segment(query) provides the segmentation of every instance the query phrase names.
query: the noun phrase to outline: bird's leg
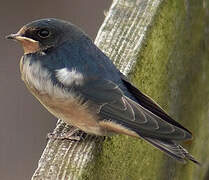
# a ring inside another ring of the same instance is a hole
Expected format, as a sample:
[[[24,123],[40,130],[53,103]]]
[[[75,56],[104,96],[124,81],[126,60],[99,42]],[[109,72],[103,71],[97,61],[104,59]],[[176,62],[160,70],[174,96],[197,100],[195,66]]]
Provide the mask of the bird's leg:
[[[79,129],[76,127],[71,127],[71,129],[69,131],[61,133],[57,134],[59,133],[50,133],[46,136],[50,139],[58,140],[56,139],[63,140],[65,139],[70,140],[74,140],[78,141],[82,138],[79,136],[75,134],[81,129]]]

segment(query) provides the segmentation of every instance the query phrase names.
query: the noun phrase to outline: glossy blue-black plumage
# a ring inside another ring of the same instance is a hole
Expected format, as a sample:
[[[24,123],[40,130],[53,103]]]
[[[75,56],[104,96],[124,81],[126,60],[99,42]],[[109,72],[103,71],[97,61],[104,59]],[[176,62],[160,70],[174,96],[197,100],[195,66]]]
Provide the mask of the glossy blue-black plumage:
[[[108,79],[115,83],[123,90],[125,95],[134,100],[137,100],[129,92],[122,81],[119,70],[115,66],[103,52],[99,48],[95,46],[91,39],[83,35],[79,40],[72,42],[66,41],[58,47],[45,50],[44,54],[37,53],[33,54],[29,54],[25,55],[25,58],[31,58],[30,62],[39,61],[42,65],[42,66],[48,70],[51,74],[52,82],[59,85],[61,84],[57,80],[56,75],[56,71],[63,68],[67,68],[70,72],[74,69],[84,75],[84,77],[88,77],[100,79]]]

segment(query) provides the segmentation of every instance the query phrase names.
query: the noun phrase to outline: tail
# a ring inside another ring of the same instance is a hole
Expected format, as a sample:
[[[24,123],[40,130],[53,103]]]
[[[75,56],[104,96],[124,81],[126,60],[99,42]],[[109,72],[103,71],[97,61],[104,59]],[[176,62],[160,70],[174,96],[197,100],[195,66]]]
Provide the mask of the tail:
[[[170,156],[175,159],[179,161],[184,163],[186,159],[187,160],[190,160],[196,164],[201,165],[193,156],[189,154],[189,152],[180,145],[170,140],[159,139],[155,139],[146,137],[141,137],[156,147]]]

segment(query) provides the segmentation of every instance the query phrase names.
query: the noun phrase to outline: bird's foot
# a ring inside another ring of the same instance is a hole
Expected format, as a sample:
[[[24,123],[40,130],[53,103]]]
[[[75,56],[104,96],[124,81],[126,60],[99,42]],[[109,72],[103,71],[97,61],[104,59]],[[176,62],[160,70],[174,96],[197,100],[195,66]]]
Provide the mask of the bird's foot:
[[[79,129],[75,127],[72,127],[69,131],[61,133],[48,133],[47,137],[48,139],[59,140],[64,140],[68,139],[66,140],[71,140],[80,141],[81,139],[81,138],[78,134],[77,136],[77,131],[78,133]]]

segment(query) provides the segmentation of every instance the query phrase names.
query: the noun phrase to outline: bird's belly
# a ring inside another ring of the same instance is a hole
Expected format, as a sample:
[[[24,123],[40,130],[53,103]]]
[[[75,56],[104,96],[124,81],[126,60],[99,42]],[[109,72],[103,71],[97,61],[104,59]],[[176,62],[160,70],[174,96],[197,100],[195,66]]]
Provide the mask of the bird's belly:
[[[77,127],[82,130],[88,133],[99,135],[104,135],[104,132],[100,127],[98,123],[98,118],[96,114],[90,111],[87,105],[80,102],[75,98],[71,97],[67,99],[63,99],[52,97],[51,98],[48,94],[38,95],[34,93],[34,94],[37,98],[46,108],[51,113],[58,118],[61,119],[68,124]]]
[[[68,92],[61,88],[56,86],[52,83],[50,78],[48,72],[41,69],[40,64],[34,64],[30,65],[27,61],[23,63],[23,59],[21,59],[20,66],[20,70],[22,75],[22,79],[31,93],[36,97],[45,108],[55,116],[60,119],[61,119],[68,124],[77,127],[85,132],[97,135],[105,135],[103,128],[100,127],[98,121],[99,117],[97,116],[96,112],[94,113],[87,104],[88,103],[83,103],[81,99],[77,97],[72,93]]]

